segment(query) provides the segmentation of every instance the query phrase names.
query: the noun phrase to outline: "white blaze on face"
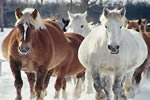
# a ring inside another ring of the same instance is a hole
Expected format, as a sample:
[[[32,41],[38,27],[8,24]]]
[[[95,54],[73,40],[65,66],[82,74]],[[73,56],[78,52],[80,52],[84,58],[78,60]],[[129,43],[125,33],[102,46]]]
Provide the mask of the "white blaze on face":
[[[23,24],[24,28],[24,41],[26,40],[26,36],[27,32],[26,34],[27,30],[28,27],[26,23]]]

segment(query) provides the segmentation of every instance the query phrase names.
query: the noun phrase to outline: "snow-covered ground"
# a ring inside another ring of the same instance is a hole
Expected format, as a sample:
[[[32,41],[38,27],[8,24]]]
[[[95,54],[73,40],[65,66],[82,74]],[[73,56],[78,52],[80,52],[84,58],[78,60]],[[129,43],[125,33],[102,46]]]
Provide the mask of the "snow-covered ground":
[[[14,99],[16,95],[16,91],[14,85],[14,79],[10,70],[10,68],[8,62],[4,62],[3,64],[2,62],[2,76],[0,78],[0,100],[14,100]],[[138,92],[135,97],[134,100],[150,100],[150,81],[144,80],[143,80],[139,87]],[[23,85],[22,92],[23,100],[29,100],[29,87],[27,79],[25,74],[24,73],[23,71],[22,73]],[[51,78],[49,85],[48,89],[47,87],[48,94],[45,98],[44,100],[56,100],[54,99],[53,99],[55,91],[54,88],[55,78]],[[5,31],[4,32],[0,32],[0,58],[3,58],[1,50],[1,44],[5,36],[9,33],[11,29],[5,29]],[[93,94],[87,95],[89,94],[82,93],[81,98],[80,96],[79,100],[95,100],[95,95]],[[72,96],[73,86],[70,82],[68,82],[67,87],[68,100],[72,100]],[[61,98],[60,96],[60,100],[64,100]]]

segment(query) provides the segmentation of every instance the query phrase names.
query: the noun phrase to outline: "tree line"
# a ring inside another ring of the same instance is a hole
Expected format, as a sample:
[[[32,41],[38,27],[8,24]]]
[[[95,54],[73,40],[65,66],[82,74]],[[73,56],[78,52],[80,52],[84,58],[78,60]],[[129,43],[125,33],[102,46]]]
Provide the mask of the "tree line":
[[[103,7],[108,7],[111,9],[118,7],[119,8],[120,6],[120,8],[124,6],[126,9],[126,15],[127,19],[133,19],[146,18],[149,22],[150,20],[150,7],[148,3],[146,2],[138,2],[135,4],[131,1],[133,0],[127,0],[126,4],[124,4],[120,1],[112,4],[113,3],[109,0],[104,0],[106,1],[100,0],[97,4],[97,0],[81,0],[81,2],[73,2],[73,0],[69,0],[71,1],[67,3],[64,2],[60,3],[56,2],[52,3],[46,2],[48,3],[43,3],[43,0],[39,0],[41,1],[36,0],[35,3],[30,4],[29,5],[28,0],[25,1],[27,2],[20,2],[17,0],[8,0],[10,1],[4,0],[3,4],[3,11],[2,13],[4,14],[3,19],[3,26],[6,27],[14,27],[15,21],[16,23],[15,14],[15,10],[16,8],[20,8],[22,10],[27,7],[29,7],[36,8],[40,13],[43,18],[51,17],[52,16],[56,16],[58,21],[59,19],[61,22],[61,18],[63,17],[66,19],[68,18],[67,11],[69,11],[73,13],[82,13],[86,11],[88,12],[88,15],[87,20],[90,21],[98,22],[99,18],[100,14],[101,15]],[[1,18],[2,14],[1,13],[1,6],[0,6],[0,20]],[[2,23],[1,20],[0,21],[0,27],[2,26],[1,23]],[[0,5],[2,0],[0,0]]]

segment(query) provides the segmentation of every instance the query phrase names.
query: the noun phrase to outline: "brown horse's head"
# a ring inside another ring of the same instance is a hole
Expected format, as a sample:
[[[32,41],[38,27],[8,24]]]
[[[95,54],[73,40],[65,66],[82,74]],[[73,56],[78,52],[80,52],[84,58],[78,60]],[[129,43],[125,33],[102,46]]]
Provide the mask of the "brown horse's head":
[[[32,47],[32,43],[33,39],[32,40],[33,34],[37,34],[36,33],[35,31],[41,29],[46,29],[45,25],[44,25],[40,16],[37,10],[35,9],[33,9],[29,8],[25,9],[22,13],[18,7],[15,12],[16,18],[17,20],[15,25],[17,29],[17,41],[19,46],[18,47],[18,51],[21,56],[25,56],[29,55],[29,53]]]
[[[131,29],[133,29],[139,32],[140,31],[144,32],[142,31],[144,31],[144,27],[147,23],[147,20],[145,19],[140,19],[136,20],[132,20],[128,21],[127,22],[126,28]]]

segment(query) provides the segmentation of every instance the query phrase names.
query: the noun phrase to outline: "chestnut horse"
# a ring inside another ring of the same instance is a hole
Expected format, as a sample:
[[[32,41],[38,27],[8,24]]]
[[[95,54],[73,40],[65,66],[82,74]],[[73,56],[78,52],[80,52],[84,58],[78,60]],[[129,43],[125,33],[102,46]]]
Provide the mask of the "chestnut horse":
[[[148,28],[146,19],[140,19],[138,20],[131,20],[127,21],[127,25],[126,28],[130,29],[134,29],[142,34],[145,41],[147,45],[148,50],[148,54],[147,58],[143,64],[139,67],[137,68],[134,74],[134,77],[136,81],[136,83],[138,86],[141,80],[141,75],[143,71],[148,69],[150,66],[150,32],[147,32]]]
[[[68,41],[68,43],[72,49],[73,58],[72,60],[68,59],[64,60],[64,62],[48,72],[49,73],[46,79],[47,80],[45,84],[46,88],[47,88],[49,81],[49,80],[51,76],[56,77],[57,77],[55,85],[56,92],[55,93],[55,97],[53,98],[58,98],[59,96],[59,92],[62,87],[63,91],[63,95],[62,95],[64,99],[67,99],[66,94],[66,90],[65,92],[66,86],[66,79],[64,78],[70,78],[68,77],[76,76],[77,80],[78,79],[76,83],[73,95],[76,99],[80,97],[81,91],[82,90],[81,83],[81,79],[83,76],[85,72],[85,68],[83,67],[79,61],[77,54],[78,56],[78,49],[80,45],[84,38],[82,35],[76,33],[70,32],[66,32],[65,35]],[[52,22],[50,21],[56,22],[56,17],[52,17],[50,18],[44,19],[44,21],[49,21],[50,24]],[[71,65],[67,67],[66,65],[68,62],[69,60],[71,63]]]
[[[21,75],[21,70],[23,70],[27,75],[29,82],[30,86],[31,98],[36,98],[36,100],[42,100],[44,99],[46,87],[45,84],[47,81],[47,77],[52,73],[52,69],[59,65],[63,64],[67,67],[68,66],[70,66],[71,62],[70,61],[66,62],[66,58],[67,59],[72,61],[73,57],[73,51],[65,36],[63,32],[59,27],[58,25],[51,21],[42,21],[40,15],[36,9],[28,8],[21,12],[19,8],[17,8],[15,12],[16,18],[17,20],[14,28],[4,40],[2,46],[2,51],[5,58],[9,61],[11,70],[15,79],[15,80],[14,84],[17,92],[16,100],[22,100],[21,91],[21,90],[23,83]]]
[[[78,80],[75,87],[74,92],[73,94],[74,98],[79,98],[81,93],[82,88],[81,85],[81,79],[84,74],[85,70],[85,69],[81,64],[79,61],[77,54],[78,56],[78,49],[80,45],[84,38],[80,35],[75,33],[65,33],[65,35],[68,40],[68,42],[70,46],[72,49],[73,58],[72,60],[68,59],[68,58],[65,60],[67,64],[69,60],[70,60],[71,64],[71,65],[67,67],[65,64],[65,63],[54,68],[52,76],[57,77],[56,81],[55,86],[56,91],[55,98],[58,98],[60,89],[62,88],[63,90],[63,98],[66,99],[66,95],[65,91],[66,87],[66,79],[64,79],[70,77],[75,76]]]

